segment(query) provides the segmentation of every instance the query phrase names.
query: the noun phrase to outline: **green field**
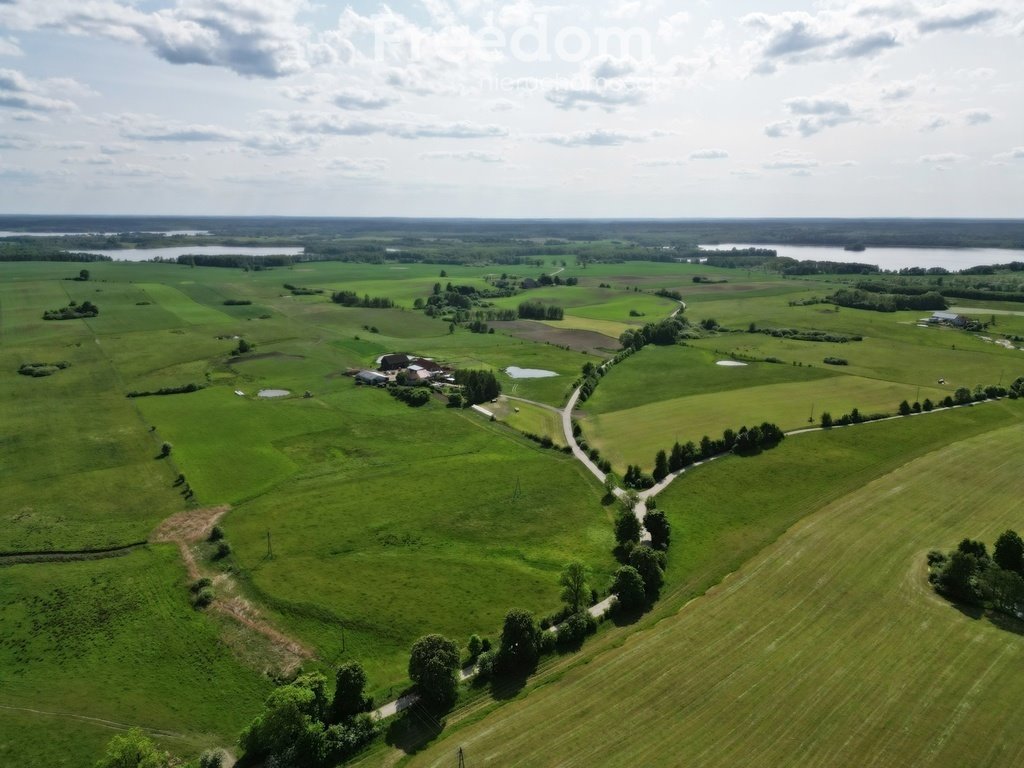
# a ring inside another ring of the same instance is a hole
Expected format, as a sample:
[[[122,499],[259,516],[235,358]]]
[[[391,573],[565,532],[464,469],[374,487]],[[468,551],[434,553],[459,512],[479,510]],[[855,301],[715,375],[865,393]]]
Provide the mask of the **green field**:
[[[224,635],[216,619],[193,609],[189,604],[185,571],[175,547],[163,545],[118,558],[84,562],[44,563],[4,566],[0,585],[0,719],[0,761],[10,765],[50,766],[54,747],[69,744],[63,736],[55,746],[49,736],[55,723],[67,723],[78,747],[65,752],[62,765],[92,765],[98,749],[113,734],[110,725],[74,717],[78,715],[168,734],[160,739],[177,752],[195,753],[215,744],[230,745],[271,687],[268,679],[239,658],[238,649],[223,643]]]
[[[507,609],[519,604],[543,614],[558,609],[558,575],[563,564],[576,556],[602,575],[612,572],[610,514],[600,505],[601,490],[569,456],[541,448],[472,413],[462,414],[434,406],[410,411],[379,392],[367,389],[348,392],[336,412],[321,410],[322,430],[278,441],[277,448],[298,470],[289,480],[234,510],[223,525],[258,596],[280,616],[281,623],[317,647],[324,660],[359,659],[366,667],[377,692],[405,683],[408,647],[427,629],[463,640],[473,633],[494,636]],[[273,538],[274,559],[265,559],[267,531]]]
[[[767,420],[798,429],[823,411],[895,412],[901,399],[941,399],[961,385],[1008,383],[1020,375],[1020,353],[963,332],[917,327],[917,313],[884,314],[788,303],[827,293],[833,279],[793,280],[758,272],[664,262],[584,263],[543,251],[543,265],[314,262],[270,269],[199,268],[173,264],[89,263],[90,281],[75,280],[80,264],[0,262],[0,627],[0,764],[91,766],[111,734],[137,724],[180,757],[234,742],[279,675],[281,646],[291,640],[310,651],[304,668],[327,672],[349,659],[363,663],[378,705],[407,686],[408,650],[418,636],[439,631],[463,645],[473,632],[496,640],[506,610],[522,606],[544,617],[560,608],[558,576],[566,562],[580,559],[603,594],[614,570],[613,506],[584,467],[565,451],[560,412],[587,363],[598,364],[615,354],[622,331],[661,321],[680,306],[654,290],[682,291],[691,323],[714,317],[719,332],[690,332],[686,345],[648,347],[611,369],[577,415],[589,442],[621,470],[630,462],[650,469],[657,449]],[[884,739],[871,723],[910,693],[879,694],[883,679],[921,688],[896,600],[912,598],[908,613],[947,640],[959,638],[955,615],[907,579],[907,553],[1005,527],[1021,481],[1003,454],[1021,438],[1019,404],[1004,402],[793,438],[755,458],[728,457],[688,472],[657,499],[675,530],[661,602],[631,626],[607,626],[577,654],[548,658],[521,698],[499,705],[483,689],[468,693],[448,721],[473,764],[649,764],[673,740],[697,764],[734,764],[761,739],[773,763],[843,763],[839,733],[858,746],[874,736],[881,764],[905,746],[959,759],[964,741],[989,723],[991,704],[963,710],[964,726],[944,739],[916,740],[986,651],[1009,661],[984,625],[961,670],[929,644],[928,655],[944,676]],[[448,408],[440,395],[416,409],[349,377],[391,351],[427,356],[453,368],[494,370],[506,396],[489,405],[497,419]],[[502,272],[516,280],[556,271],[580,284],[527,290],[492,303],[500,308],[535,299],[565,307],[562,322],[507,321],[482,335],[412,308],[438,282],[484,287]],[[169,517],[220,506],[231,556],[211,562],[212,545],[194,545],[200,567],[216,577],[217,604],[204,612],[191,608],[182,555],[174,545],[150,543],[120,557],[82,560],[80,552],[146,542]],[[858,660],[879,647],[866,614],[868,589],[877,595],[896,661],[876,674]],[[750,323],[863,335],[861,342],[811,344],[747,332]],[[338,289],[395,300],[395,309],[346,308],[329,300]],[[98,318],[46,322],[42,312],[87,300],[100,306]],[[24,362],[71,363],[42,379],[17,374]],[[503,371],[512,366],[550,370],[554,377],[514,380]],[[379,742],[366,760],[402,760],[405,754]],[[1024,331],[1017,315],[1000,315],[994,334]],[[126,396],[190,384],[201,388],[188,394]],[[683,608],[736,569],[742,576]],[[836,670],[831,678],[813,652],[819,645]],[[610,239],[589,244],[613,254],[623,245]],[[453,742],[444,733],[436,749],[449,760]],[[752,361],[744,368],[716,366],[732,356]],[[850,359],[843,368],[822,365],[827,354]],[[261,399],[260,389],[285,389],[284,399]],[[228,597],[249,622],[225,616]],[[412,762],[442,760],[434,746]],[[296,297],[285,284],[324,291]],[[22,563],[25,553],[45,553],[46,562]],[[985,687],[965,701],[999,698]],[[777,719],[786,706],[794,713],[791,728]],[[995,748],[986,762],[1018,755]],[[825,709],[816,690],[840,703]],[[242,338],[256,349],[235,356]],[[450,245],[424,239],[439,255]],[[545,449],[523,433],[553,440]],[[812,656],[807,677],[793,673]]]
[[[408,764],[446,766],[459,746],[469,762],[526,765],[632,765],[671,762],[705,766],[745,764],[753,754],[769,765],[1014,765],[1024,759],[1023,716],[1015,703],[1024,692],[1024,679],[1016,674],[1023,650],[1019,634],[967,616],[933,594],[926,580],[925,553],[931,548],[949,548],[966,535],[991,541],[1008,526],[1020,526],[1019,500],[1024,492],[1024,477],[1016,469],[1015,448],[1024,436],[1020,422],[930,452],[821,506],[715,589],[634,635],[625,644],[561,674],[557,685],[545,685],[483,717],[480,710]],[[816,450],[848,437],[833,432],[783,446],[791,463],[804,455],[813,471]],[[733,459],[698,471],[723,489]],[[744,475],[748,487],[775,482],[769,468],[754,467]],[[805,483],[828,496],[826,487],[810,474]]]

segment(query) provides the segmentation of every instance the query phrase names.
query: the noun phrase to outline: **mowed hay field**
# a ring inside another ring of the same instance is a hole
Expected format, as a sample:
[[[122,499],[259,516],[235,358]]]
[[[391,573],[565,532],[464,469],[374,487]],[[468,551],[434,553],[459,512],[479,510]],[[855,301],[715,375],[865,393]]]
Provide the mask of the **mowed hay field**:
[[[926,454],[822,507],[710,592],[594,660],[563,675],[557,686],[544,686],[460,728],[408,761],[409,765],[447,766],[461,746],[469,763],[502,765],[873,766],[1015,766],[1024,759],[1023,677],[1018,674],[1024,654],[1023,635],[965,615],[934,594],[927,583],[925,555],[931,548],[950,548],[965,535],[990,541],[1009,526],[1020,528],[1024,480],[1017,455],[1024,438],[1024,426],[1017,423]]]

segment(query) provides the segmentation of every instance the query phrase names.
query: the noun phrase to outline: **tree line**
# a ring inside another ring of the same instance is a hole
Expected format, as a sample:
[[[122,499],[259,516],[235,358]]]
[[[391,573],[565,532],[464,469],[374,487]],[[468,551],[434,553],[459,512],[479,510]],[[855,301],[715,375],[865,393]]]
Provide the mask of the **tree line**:
[[[935,291],[930,291],[920,294],[890,293],[873,293],[858,289],[841,289],[826,298],[827,302],[844,307],[881,312],[893,312],[905,310],[938,311],[946,310],[949,304],[941,294]]]
[[[381,309],[393,308],[395,306],[392,299],[385,297],[370,297],[368,294],[361,297],[353,291],[342,290],[332,293],[331,298],[332,302],[347,307],[355,307]]]
[[[518,318],[523,319],[557,321],[563,320],[564,316],[564,309],[556,305],[546,305],[538,301],[521,302],[518,306]]]

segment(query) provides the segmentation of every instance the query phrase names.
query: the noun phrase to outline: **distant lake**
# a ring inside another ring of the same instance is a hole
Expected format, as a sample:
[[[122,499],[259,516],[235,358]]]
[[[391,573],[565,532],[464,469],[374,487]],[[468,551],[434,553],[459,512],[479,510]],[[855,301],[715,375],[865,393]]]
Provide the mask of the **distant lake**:
[[[30,232],[0,231],[0,238],[19,237],[57,237],[80,236],[102,236],[107,237],[116,236],[128,233],[120,232],[44,232],[34,231]],[[210,232],[203,230],[171,230],[169,231],[141,231],[133,234],[154,234],[170,236],[189,236],[206,235]]]
[[[180,256],[191,255],[206,255],[213,256],[224,255],[262,257],[287,255],[292,256],[302,255],[305,249],[301,247],[239,247],[217,246],[176,246],[171,247],[144,249],[83,250],[74,252],[108,256],[115,260],[136,262],[147,261],[157,258],[173,260]]]
[[[1008,263],[1014,261],[1024,261],[1024,251],[1018,250],[983,248],[920,248],[870,247],[861,252],[847,251],[841,247],[762,244],[729,244],[699,247],[705,250],[724,250],[754,248],[764,248],[776,250],[779,256],[804,261],[828,261],[848,263],[852,262],[876,265],[883,270],[896,270],[915,267],[941,267],[951,271],[956,271],[975,266]]]

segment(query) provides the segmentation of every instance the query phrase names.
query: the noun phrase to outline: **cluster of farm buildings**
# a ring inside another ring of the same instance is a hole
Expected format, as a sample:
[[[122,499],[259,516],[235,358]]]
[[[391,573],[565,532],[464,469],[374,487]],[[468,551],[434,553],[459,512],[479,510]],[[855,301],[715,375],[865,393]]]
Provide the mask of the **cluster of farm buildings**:
[[[444,368],[432,359],[413,356],[401,353],[385,355],[378,360],[378,371],[362,370],[355,374],[356,383],[374,386],[385,386],[397,382],[412,385],[426,382],[452,384],[454,380],[451,369]]]

